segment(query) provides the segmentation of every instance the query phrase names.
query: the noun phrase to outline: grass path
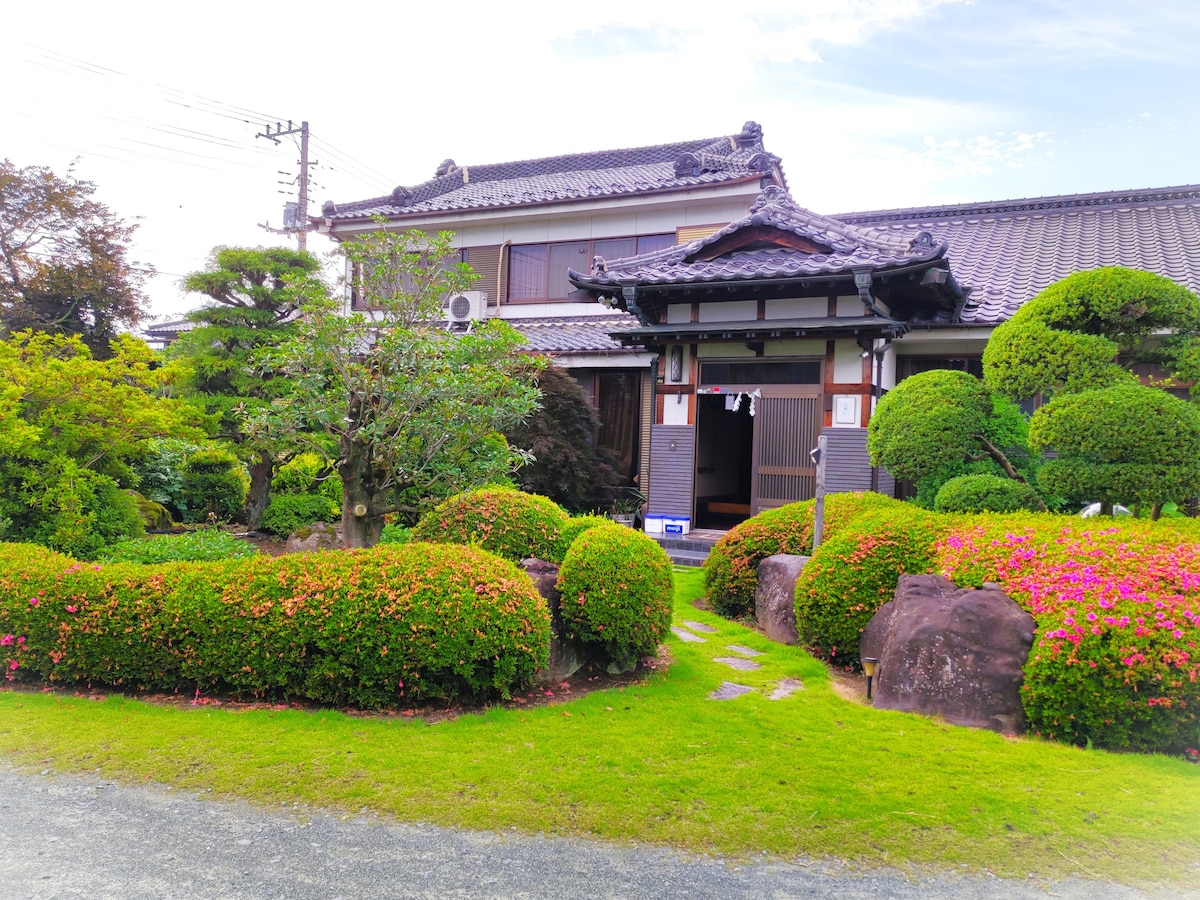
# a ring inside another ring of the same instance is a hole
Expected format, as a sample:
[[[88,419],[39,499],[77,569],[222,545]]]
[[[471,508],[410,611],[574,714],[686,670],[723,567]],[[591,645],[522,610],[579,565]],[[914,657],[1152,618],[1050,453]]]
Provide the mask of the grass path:
[[[651,842],[728,855],[835,856],[865,863],[965,865],[1003,875],[1068,875],[1180,884],[1200,882],[1200,768],[1178,759],[1087,751],[949,726],[921,717],[872,709],[835,696],[823,666],[796,649],[773,644],[749,629],[697,610],[690,603],[703,590],[700,571],[677,571],[676,621],[699,621],[717,629],[702,644],[670,639],[673,665],[642,684],[537,709],[496,709],[435,724],[404,718],[354,717],[335,712],[160,707],[114,696],[102,702],[60,695],[0,692],[0,753],[18,765],[97,772],[108,778],[168,784],[267,804],[302,803],[355,811],[365,808],[406,820],[478,829],[497,828]],[[729,643],[761,651],[759,671],[735,672],[713,658],[731,655]],[[756,689],[728,702],[706,699],[726,679]],[[780,701],[767,697],[782,678],[799,679],[805,688]]]

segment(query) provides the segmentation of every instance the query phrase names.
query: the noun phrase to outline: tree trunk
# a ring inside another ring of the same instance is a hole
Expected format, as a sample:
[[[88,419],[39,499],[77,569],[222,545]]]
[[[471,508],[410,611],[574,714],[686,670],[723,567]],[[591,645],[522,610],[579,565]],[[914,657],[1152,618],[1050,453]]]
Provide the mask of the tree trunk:
[[[1156,502],[1151,505],[1150,516],[1151,521],[1158,521],[1161,516],[1164,504],[1161,502]]]
[[[380,540],[383,524],[383,516],[374,512],[378,505],[367,449],[353,441],[343,439],[338,468],[343,484],[342,525],[343,544],[348,548],[362,548],[374,546]]]
[[[259,454],[256,460],[248,467],[251,480],[245,508],[246,525],[248,530],[256,530],[270,501],[271,482],[275,471],[275,464],[264,454]]]
[[[978,434],[974,437],[980,442],[986,452],[1003,470],[1009,478],[1022,483],[1028,484],[1027,480],[1018,472],[1002,451],[983,436]],[[1048,512],[1047,508],[1041,498],[1037,496],[1038,509],[1042,512]]]

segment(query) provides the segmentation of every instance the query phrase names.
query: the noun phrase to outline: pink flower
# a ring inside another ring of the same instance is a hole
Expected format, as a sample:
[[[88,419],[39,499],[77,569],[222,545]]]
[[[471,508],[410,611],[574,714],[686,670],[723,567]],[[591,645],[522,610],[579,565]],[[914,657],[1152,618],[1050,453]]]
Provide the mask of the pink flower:
[[[14,644],[14,636],[12,634],[0,636],[0,646],[8,646]]]
[[[19,667],[19,662],[15,659],[11,660],[9,665],[9,669],[13,671],[17,670]]]
[[[30,605],[35,607],[39,605],[39,600],[36,596],[32,598],[30,598],[29,603]]]
[[[71,613],[76,613],[79,609],[73,605],[67,605],[65,608],[66,612]]]

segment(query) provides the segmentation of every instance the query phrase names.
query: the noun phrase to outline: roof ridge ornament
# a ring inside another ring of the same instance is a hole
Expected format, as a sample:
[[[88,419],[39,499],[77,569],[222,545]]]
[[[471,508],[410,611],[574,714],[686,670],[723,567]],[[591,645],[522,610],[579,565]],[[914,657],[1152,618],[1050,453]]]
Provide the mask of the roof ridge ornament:
[[[762,190],[749,210],[751,214],[760,211],[769,206],[784,209],[795,212],[799,212],[800,208],[786,190],[780,186],[772,184]]]
[[[763,129],[758,123],[752,120],[748,120],[744,124],[741,132],[733,138],[738,148],[749,148],[757,145],[761,147],[763,136]]]
[[[695,153],[689,152],[683,152],[675,159],[674,166],[675,177],[682,177],[697,176],[701,174],[701,164],[700,159]]]
[[[454,160],[447,157],[436,169],[435,172],[435,178],[449,174],[458,168]]]
[[[406,206],[412,201],[412,192],[406,187],[401,185],[394,188],[390,195],[393,203],[398,206]]]

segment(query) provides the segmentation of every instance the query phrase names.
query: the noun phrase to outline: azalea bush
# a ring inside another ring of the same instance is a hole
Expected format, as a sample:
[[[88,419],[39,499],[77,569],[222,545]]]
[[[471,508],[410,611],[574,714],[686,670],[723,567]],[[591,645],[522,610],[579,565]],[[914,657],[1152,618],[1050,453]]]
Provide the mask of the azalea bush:
[[[514,562],[533,557],[555,563],[561,562],[566,549],[562,533],[570,518],[563,509],[548,498],[507,488],[493,486],[454,495],[423,516],[413,530],[413,540],[477,545]]]
[[[776,554],[806,555],[811,551],[814,525],[814,501],[803,501],[764,511],[738,525],[725,534],[711,550],[704,566],[707,596],[714,611],[729,618],[753,614],[758,565],[763,559]],[[903,506],[879,493],[859,492],[826,495],[823,537],[829,538],[845,523],[864,511],[879,506]]]
[[[303,699],[326,704],[378,708],[409,700],[501,697],[529,682],[548,661],[550,616],[528,577],[510,563],[479,549],[425,544],[410,544],[353,553],[334,552],[206,563],[92,565],[22,547],[0,553],[0,663],[9,677],[66,683],[82,681],[137,689],[228,691],[247,696]]]
[[[817,548],[799,576],[795,590],[796,623],[801,642],[818,655],[840,665],[858,663],[859,641],[862,630],[882,605],[893,598],[900,574],[923,574],[933,570],[937,540],[950,520],[910,504],[895,503],[861,514],[839,528]]]
[[[670,560],[657,542],[638,531],[610,522],[584,531],[571,545],[561,566],[558,582],[563,620],[571,636],[600,646],[610,659],[626,666],[654,653],[670,627],[673,595]]]
[[[1025,673],[1023,703],[1030,729],[1044,736],[1080,745],[1144,751],[1179,752],[1200,747],[1200,548],[1189,522],[1182,531],[1172,523],[1123,522],[1120,527],[1099,527],[1063,517],[983,517],[957,527],[937,546],[938,565],[944,575],[964,586],[994,581],[1034,616],[1038,630]]]

